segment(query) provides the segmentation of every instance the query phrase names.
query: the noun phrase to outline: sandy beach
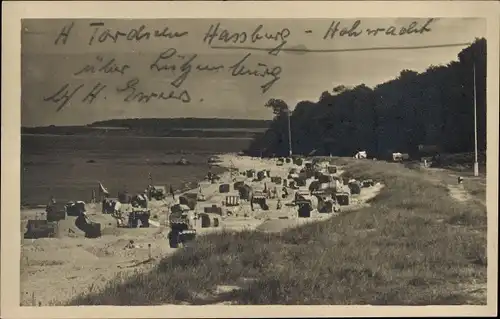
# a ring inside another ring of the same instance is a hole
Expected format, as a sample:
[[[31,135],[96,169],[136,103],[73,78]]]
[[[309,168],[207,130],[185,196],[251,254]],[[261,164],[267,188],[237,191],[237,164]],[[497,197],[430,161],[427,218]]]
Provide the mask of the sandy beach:
[[[104,287],[107,281],[118,275],[124,278],[136,272],[146,271],[157,264],[157,261],[181,248],[170,248],[167,235],[170,229],[166,223],[168,208],[175,203],[171,196],[162,201],[152,201],[148,204],[151,211],[151,224],[149,228],[117,228],[115,219],[110,214],[101,214],[101,204],[86,204],[87,214],[92,221],[100,223],[102,228],[102,237],[94,239],[84,238],[84,234],[74,224],[75,217],[68,217],[59,223],[58,238],[22,239],[21,278],[21,305],[44,305],[61,304],[78,294],[86,292],[94,292]],[[277,209],[277,199],[268,199],[269,210],[256,209],[252,211],[249,203],[244,201],[237,207],[224,208],[231,211],[230,217],[226,212],[219,227],[202,228],[198,224],[196,228],[199,235],[220,231],[233,231],[252,230],[276,233],[311,222],[327,219],[337,214],[312,214],[310,218],[297,218],[297,207],[285,205],[291,201],[292,196],[283,202],[281,209]],[[276,160],[245,157],[234,154],[220,155],[218,165],[233,170],[233,174],[229,171],[220,175],[219,183],[212,184],[208,181],[200,181],[199,188],[185,192],[198,192],[200,188],[207,201],[198,202],[196,211],[214,204],[220,206],[227,194],[219,194],[219,184],[228,183],[232,186],[229,194],[235,194],[232,184],[237,181],[243,181],[257,191],[273,185],[268,179],[257,181],[247,178],[236,172],[243,172],[250,169],[258,170],[269,170],[272,176],[286,178],[290,169],[299,167],[291,163],[286,163],[282,166],[276,166]],[[361,207],[367,200],[376,196],[383,185],[378,185],[365,189],[358,195],[352,195],[350,206],[344,206],[340,213]],[[24,234],[27,219],[43,218],[43,208],[38,209],[22,209],[21,214],[21,230]],[[126,247],[130,240],[134,240],[135,248]],[[336,175],[343,174],[341,168]]]

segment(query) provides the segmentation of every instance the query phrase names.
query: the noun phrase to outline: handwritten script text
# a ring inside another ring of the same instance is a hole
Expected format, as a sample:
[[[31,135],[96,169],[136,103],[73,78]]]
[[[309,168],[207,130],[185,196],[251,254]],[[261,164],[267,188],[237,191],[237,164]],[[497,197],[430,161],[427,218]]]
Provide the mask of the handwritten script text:
[[[68,79],[50,89],[43,97],[43,102],[53,104],[57,113],[72,105],[102,103],[109,102],[109,98],[117,99],[125,104],[169,103],[201,103],[205,97],[193,98],[190,90],[229,79],[233,83],[243,81],[242,85],[256,88],[260,94],[268,94],[287,73],[280,57],[283,52],[299,52],[310,54],[320,51],[307,48],[303,43],[322,43],[323,47],[339,38],[352,39],[360,38],[418,36],[431,32],[435,19],[429,18],[398,25],[383,24],[375,26],[359,19],[353,21],[343,20],[329,20],[321,27],[300,29],[284,22],[270,24],[262,23],[249,24],[245,22],[246,27],[228,27],[229,22],[208,23],[205,29],[190,29],[187,22],[184,28],[174,27],[174,24],[154,22],[154,27],[145,23],[134,26],[134,20],[126,27],[117,27],[115,23],[108,20],[86,22],[74,21],[61,25],[51,43],[57,48],[73,45],[82,45],[95,48],[85,59],[85,63],[73,67],[68,73]],[[320,52],[335,52],[340,50],[321,49]],[[231,52],[223,56],[224,50]],[[118,23],[123,26],[125,20]]]

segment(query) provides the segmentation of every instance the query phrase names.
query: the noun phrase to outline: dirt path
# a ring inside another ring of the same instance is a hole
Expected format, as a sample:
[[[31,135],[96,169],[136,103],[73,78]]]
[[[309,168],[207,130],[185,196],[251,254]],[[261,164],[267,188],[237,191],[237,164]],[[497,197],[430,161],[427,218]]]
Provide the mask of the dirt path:
[[[475,199],[465,188],[463,184],[451,183],[447,180],[451,178],[456,179],[459,175],[453,173],[442,169],[429,169],[424,173],[427,180],[437,185],[445,183],[451,198],[460,203],[466,203]],[[480,283],[474,282],[472,283],[464,283],[455,288],[458,291],[468,296],[468,301],[466,304],[476,305],[481,304],[486,304],[487,300],[487,283]],[[485,201],[478,198],[479,202],[486,206]],[[480,183],[486,187],[486,183]],[[438,175],[434,173],[439,173],[444,175]],[[476,177],[466,177],[469,178],[478,178]]]
[[[449,192],[450,196],[457,201],[461,202],[465,202],[471,200],[472,198],[468,192],[464,189],[463,185],[459,184],[455,185],[449,184],[447,185]]]
[[[462,203],[476,199],[465,189],[464,184],[458,184],[456,181],[459,175],[450,171],[444,169],[434,168],[426,168],[423,174],[425,178],[436,185],[445,184],[448,189],[450,196],[455,200]],[[467,179],[481,179],[477,177],[472,177],[468,176]],[[478,199],[481,203],[486,206],[486,201]],[[480,184],[486,186],[486,183],[480,182]],[[453,184],[452,180],[455,181]]]
[[[460,286],[459,289],[470,298],[467,304],[484,304],[487,300],[487,283],[467,283]],[[449,192],[450,196],[455,200],[462,203],[472,200],[472,196],[465,190],[462,184],[453,185],[449,184],[447,185]]]

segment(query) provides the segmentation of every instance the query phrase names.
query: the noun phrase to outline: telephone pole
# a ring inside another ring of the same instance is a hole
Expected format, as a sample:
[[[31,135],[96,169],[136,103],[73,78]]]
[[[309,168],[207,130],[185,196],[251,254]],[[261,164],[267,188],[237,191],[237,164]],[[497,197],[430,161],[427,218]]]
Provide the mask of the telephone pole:
[[[475,61],[473,61],[473,73],[474,79],[473,83],[474,89],[474,128],[475,148],[474,171],[474,176],[479,176],[478,154],[478,147],[477,126],[477,111],[476,90],[476,76],[475,65]]]
[[[288,134],[289,152],[289,156],[292,157],[292,148],[291,131],[290,115],[290,111],[291,112],[289,108],[287,108],[287,112],[288,126]]]

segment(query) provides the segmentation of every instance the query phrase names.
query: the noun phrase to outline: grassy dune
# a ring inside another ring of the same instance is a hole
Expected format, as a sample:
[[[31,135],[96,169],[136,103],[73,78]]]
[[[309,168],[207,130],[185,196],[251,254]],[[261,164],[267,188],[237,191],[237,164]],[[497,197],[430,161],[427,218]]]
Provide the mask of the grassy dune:
[[[253,232],[215,234],[199,238],[192,248],[181,250],[161,261],[157,268],[146,274],[138,274],[127,280],[117,278],[109,283],[104,291],[74,298],[72,305],[112,305],[207,304],[228,301],[240,304],[403,304],[414,305],[445,304],[486,304],[486,298],[472,298],[470,291],[479,284],[486,283],[487,258],[486,253],[486,212],[484,207],[475,201],[459,202],[450,197],[446,186],[428,179],[426,173],[397,164],[381,162],[340,160],[346,164],[346,174],[362,178],[373,178],[387,185],[375,199],[371,201],[371,206],[336,217],[289,231],[280,236]],[[238,285],[240,289],[233,290],[216,288],[220,285]]]

